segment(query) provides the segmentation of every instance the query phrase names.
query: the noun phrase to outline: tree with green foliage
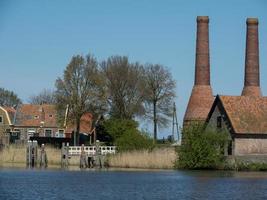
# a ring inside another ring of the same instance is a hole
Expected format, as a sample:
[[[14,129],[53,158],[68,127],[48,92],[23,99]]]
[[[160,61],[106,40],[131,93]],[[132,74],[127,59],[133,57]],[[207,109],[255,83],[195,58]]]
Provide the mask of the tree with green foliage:
[[[7,106],[12,107],[22,103],[22,102],[17,95],[18,94],[16,94],[12,91],[7,90],[3,88],[0,88],[0,105],[3,106]]]
[[[157,140],[157,126],[166,127],[169,122],[173,112],[173,105],[175,94],[175,89],[176,85],[173,79],[171,74],[167,68],[161,65],[157,64],[153,65],[154,64],[147,64],[145,67],[145,86],[146,90],[145,95],[146,111],[148,119],[152,119],[154,126],[154,142],[158,141]]]
[[[223,131],[219,131],[215,129],[209,129],[208,127],[206,130],[204,125],[200,123],[195,123],[197,124],[192,124],[183,130],[183,141],[181,147],[177,149],[178,158],[176,165],[178,168],[193,169],[213,169],[218,167],[223,164],[224,158],[224,146],[228,143],[228,139],[227,134]]]
[[[65,118],[66,109],[67,107],[67,122],[73,123],[77,127],[74,135],[74,145],[79,144],[80,120],[84,113],[90,112],[95,119],[99,116],[105,111],[106,107],[106,93],[103,76],[100,72],[97,61],[92,55],[88,55],[84,57],[80,55],[75,55],[77,56],[73,56],[70,62],[65,69],[64,74],[62,78],[58,78],[56,82],[56,92],[55,90],[57,105],[57,109],[61,120]]]
[[[146,135],[146,134],[142,133],[137,129],[138,125],[137,121],[132,120],[122,119],[108,119],[104,124],[106,131],[109,135],[111,135],[113,143],[117,146],[120,151],[128,151],[133,150],[148,149],[153,147],[153,140]]]

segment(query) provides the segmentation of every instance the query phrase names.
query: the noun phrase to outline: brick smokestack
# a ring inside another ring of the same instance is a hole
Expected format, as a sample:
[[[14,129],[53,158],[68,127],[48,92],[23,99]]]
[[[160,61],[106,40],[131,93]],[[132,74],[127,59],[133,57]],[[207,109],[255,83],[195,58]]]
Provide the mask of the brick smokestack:
[[[195,85],[210,85],[210,71],[209,50],[209,18],[206,16],[198,16],[197,19],[197,30],[196,51],[195,72]]]
[[[242,92],[242,96],[262,96],[260,86],[259,59],[259,52],[258,31],[258,19],[256,18],[247,18],[246,24],[247,24],[246,46],[245,67],[244,87]]]
[[[191,122],[203,122],[206,120],[214,99],[212,92],[212,89],[210,85],[210,71],[209,48],[209,20],[208,16],[197,16],[197,35],[196,46],[195,75],[195,79],[194,84],[188,104],[184,118],[184,126]]]

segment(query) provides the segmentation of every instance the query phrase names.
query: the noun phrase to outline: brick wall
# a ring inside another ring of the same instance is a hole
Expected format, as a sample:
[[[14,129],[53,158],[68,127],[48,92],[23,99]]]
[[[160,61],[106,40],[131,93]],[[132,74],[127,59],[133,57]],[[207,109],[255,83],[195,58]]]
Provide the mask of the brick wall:
[[[236,138],[235,140],[235,144],[234,155],[243,155],[260,154],[266,154],[267,156],[267,139],[249,138]]]

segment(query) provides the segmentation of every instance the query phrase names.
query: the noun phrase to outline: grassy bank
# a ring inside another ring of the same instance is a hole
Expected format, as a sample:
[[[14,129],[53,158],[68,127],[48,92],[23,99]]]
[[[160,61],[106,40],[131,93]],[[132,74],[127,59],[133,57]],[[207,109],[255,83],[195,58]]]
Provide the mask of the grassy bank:
[[[108,159],[108,163],[110,167],[123,168],[133,168],[154,169],[171,169],[174,167],[174,163],[176,158],[175,149],[171,147],[167,148],[155,148],[155,149],[151,151],[147,150],[134,151],[118,153],[114,155],[110,155]]]

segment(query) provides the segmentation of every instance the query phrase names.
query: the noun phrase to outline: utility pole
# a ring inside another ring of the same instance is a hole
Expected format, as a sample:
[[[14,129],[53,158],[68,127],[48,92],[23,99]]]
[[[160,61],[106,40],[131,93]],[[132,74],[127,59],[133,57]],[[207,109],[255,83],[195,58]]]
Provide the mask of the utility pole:
[[[176,109],[175,101],[173,104],[173,119],[172,123],[173,121],[172,126],[172,138],[174,143],[175,139],[174,141],[175,136],[174,138],[175,134],[175,130],[176,128],[177,140],[178,142],[180,139],[179,134],[178,123]]]

